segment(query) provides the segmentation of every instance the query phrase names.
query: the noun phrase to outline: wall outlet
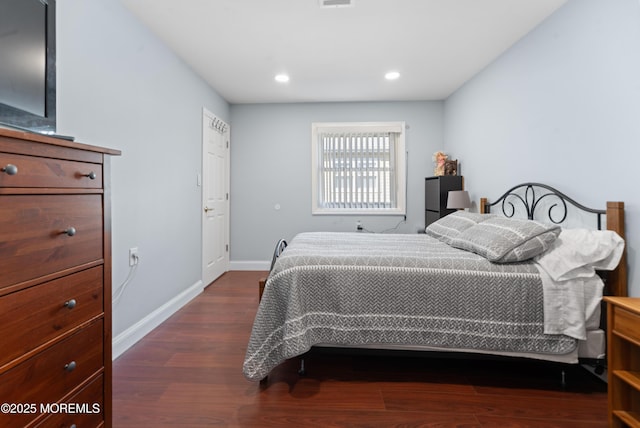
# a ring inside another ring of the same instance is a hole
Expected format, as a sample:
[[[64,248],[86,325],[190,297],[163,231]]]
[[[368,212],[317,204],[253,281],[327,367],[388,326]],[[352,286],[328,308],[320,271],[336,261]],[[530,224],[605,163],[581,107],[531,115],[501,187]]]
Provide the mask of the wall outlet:
[[[134,247],[129,249],[129,266],[133,266],[138,264],[139,259],[138,252],[138,248]]]

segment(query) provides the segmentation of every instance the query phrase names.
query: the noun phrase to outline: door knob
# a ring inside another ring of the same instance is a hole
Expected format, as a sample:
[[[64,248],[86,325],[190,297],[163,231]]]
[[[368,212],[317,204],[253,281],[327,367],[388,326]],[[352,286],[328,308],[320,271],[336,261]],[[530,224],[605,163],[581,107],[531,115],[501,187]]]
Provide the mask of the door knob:
[[[204,210],[206,214],[207,213],[210,211],[213,211],[214,209],[215,208],[210,208],[205,206]]]

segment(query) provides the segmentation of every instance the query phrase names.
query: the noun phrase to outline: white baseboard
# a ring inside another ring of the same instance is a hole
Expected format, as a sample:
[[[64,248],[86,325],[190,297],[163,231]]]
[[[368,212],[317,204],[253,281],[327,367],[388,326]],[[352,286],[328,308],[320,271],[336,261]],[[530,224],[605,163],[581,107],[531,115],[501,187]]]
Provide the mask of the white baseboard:
[[[190,287],[121,333],[113,339],[112,346],[112,360],[116,359],[132,346],[153,330],[190,301],[201,293],[205,289],[201,280]]]
[[[230,261],[230,270],[243,271],[267,271],[270,269],[271,261]]]

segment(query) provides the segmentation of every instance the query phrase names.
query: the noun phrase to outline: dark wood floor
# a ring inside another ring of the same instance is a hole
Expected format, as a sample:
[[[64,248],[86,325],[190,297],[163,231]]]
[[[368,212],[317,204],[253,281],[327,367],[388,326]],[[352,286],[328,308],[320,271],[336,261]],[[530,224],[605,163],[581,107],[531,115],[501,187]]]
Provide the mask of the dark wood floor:
[[[296,373],[298,362],[292,360],[281,365],[272,372],[266,385],[249,382],[242,376],[241,367],[257,303],[257,280],[264,272],[229,272],[207,288],[205,292],[160,326],[114,362],[114,427],[273,427],[606,427],[606,385],[581,367],[569,367],[566,372],[568,385],[564,390],[560,384],[560,365],[525,361],[508,361],[387,355],[348,355],[332,352],[317,352],[306,359],[307,376],[300,378]]]

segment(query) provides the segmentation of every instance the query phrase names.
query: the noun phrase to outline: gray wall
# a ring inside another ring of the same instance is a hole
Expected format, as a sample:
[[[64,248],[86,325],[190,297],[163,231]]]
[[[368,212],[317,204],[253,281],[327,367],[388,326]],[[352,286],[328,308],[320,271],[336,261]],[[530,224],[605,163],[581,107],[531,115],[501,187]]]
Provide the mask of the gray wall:
[[[140,263],[133,279],[118,305],[114,307],[113,333],[114,337],[201,280],[201,230],[200,217],[201,195],[195,176],[201,171],[202,106],[229,121],[229,105],[151,34],[117,0],[57,0],[58,96],[58,133],[76,136],[77,141],[120,149],[124,155],[112,160],[113,289],[123,282],[128,272],[128,248],[139,247]]]
[[[637,188],[640,177],[640,170],[636,164],[640,156],[640,2],[636,0],[571,0],[532,32],[459,90],[445,102],[445,147],[449,153],[463,159],[466,186],[475,200],[482,196],[497,197],[511,185],[531,180],[550,184],[588,206],[604,207],[606,201],[620,200],[625,202],[630,286],[630,295],[640,296],[640,286],[635,279],[640,258],[638,251],[640,197]]]
[[[382,231],[396,226],[404,218],[396,216],[311,216],[311,126],[312,122],[405,121],[409,128],[406,132],[406,148],[408,152],[408,176],[407,221],[398,227],[397,232],[415,232],[424,226],[424,177],[433,175],[432,153],[442,148],[443,102],[389,102],[384,103],[327,103],[235,105],[231,106],[232,132],[231,167],[231,259],[235,268],[259,266],[252,262],[270,260],[274,245],[279,238],[291,239],[296,233],[313,230],[332,231],[356,231],[356,220],[361,220],[365,228],[375,231]],[[274,209],[277,203],[281,209]]]

